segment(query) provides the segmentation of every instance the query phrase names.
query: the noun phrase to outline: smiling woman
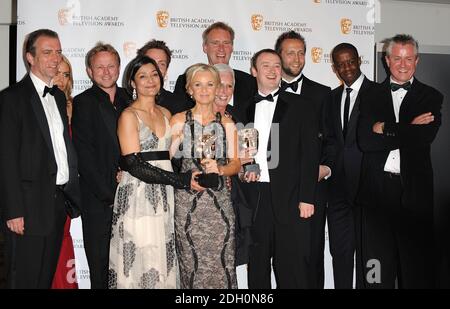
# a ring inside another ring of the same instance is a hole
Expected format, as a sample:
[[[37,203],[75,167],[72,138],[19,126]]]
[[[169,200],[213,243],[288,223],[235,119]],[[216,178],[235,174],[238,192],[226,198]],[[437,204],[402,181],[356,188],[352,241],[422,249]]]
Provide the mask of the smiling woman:
[[[116,193],[113,210],[109,263],[109,288],[177,288],[178,266],[175,250],[175,240],[173,224],[174,206],[174,195],[172,186],[177,188],[190,189],[191,171],[181,174],[173,174],[168,149],[171,139],[169,122],[170,112],[157,104],[157,97],[163,83],[163,77],[154,60],[146,56],[138,56],[130,62],[126,76],[127,91],[134,94],[134,101],[120,116],[117,130],[122,157],[120,165],[123,171]]]

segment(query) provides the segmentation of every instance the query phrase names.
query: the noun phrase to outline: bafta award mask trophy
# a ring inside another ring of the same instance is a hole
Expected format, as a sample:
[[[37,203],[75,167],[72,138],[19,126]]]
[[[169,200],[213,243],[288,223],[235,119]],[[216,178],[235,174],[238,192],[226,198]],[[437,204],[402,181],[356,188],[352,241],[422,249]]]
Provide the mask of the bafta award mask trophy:
[[[204,159],[214,159],[215,157],[215,146],[216,136],[213,130],[212,132],[204,133],[200,135],[197,141],[197,145],[196,149],[197,155],[197,159],[199,163]],[[202,168],[202,171],[205,171],[205,167],[203,165],[199,164]]]
[[[260,169],[259,164],[255,163],[254,156],[256,155],[258,147],[258,130],[254,128],[246,128],[238,131],[238,137],[240,154],[244,151],[252,158],[252,162],[243,164],[244,172],[253,172],[257,174],[255,175],[260,175]]]
[[[216,151],[216,147],[215,143],[217,138],[214,131],[209,132],[201,134],[197,140],[195,149],[197,157],[197,166],[203,173],[197,176],[196,180],[199,184],[201,186],[205,188],[211,188],[214,190],[221,190],[224,184],[222,178],[216,173],[210,173],[206,174],[206,167],[200,163],[204,159],[215,159]]]

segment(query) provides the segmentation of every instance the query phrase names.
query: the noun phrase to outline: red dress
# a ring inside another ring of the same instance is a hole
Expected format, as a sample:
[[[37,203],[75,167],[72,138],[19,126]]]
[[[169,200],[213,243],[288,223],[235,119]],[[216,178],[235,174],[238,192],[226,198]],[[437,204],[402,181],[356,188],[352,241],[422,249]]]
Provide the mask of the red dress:
[[[60,254],[56,271],[53,280],[51,289],[78,289],[78,285],[76,277],[75,262],[75,258],[73,244],[72,239],[70,234],[71,218],[67,216],[65,225],[64,230],[64,234]]]
[[[64,228],[64,232],[62,244],[57,266],[53,280],[51,288],[54,289],[78,289],[78,285],[76,277],[75,258],[73,244],[70,232],[71,218],[67,216]],[[69,133],[71,137],[71,128],[69,125]]]

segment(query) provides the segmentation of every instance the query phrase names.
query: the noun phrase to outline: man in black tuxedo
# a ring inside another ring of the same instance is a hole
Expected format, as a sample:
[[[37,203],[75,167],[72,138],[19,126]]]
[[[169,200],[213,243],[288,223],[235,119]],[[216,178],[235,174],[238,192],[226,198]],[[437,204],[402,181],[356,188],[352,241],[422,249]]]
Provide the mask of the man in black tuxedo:
[[[203,51],[207,56],[208,60],[208,64],[213,65],[220,63],[228,64],[233,51],[234,35],[235,37],[234,31],[230,26],[222,22],[217,22],[210,25],[202,34],[203,42]],[[256,91],[256,82],[252,76],[239,70],[234,70],[235,76],[235,86],[233,100],[228,104],[235,106],[234,102],[247,102],[252,101],[253,96]],[[190,103],[190,108],[194,106],[194,103],[190,97],[186,94],[186,74],[184,73],[178,77],[175,87],[174,92],[175,93],[185,96]],[[241,107],[236,105],[237,110],[243,110]]]
[[[168,69],[171,61],[171,57],[172,53],[164,41],[157,40],[153,39],[147,43],[137,51],[137,55],[145,55],[155,60],[163,76],[164,80],[166,79]],[[193,107],[192,102],[186,98],[185,94],[180,95],[180,94],[173,93],[163,88],[161,88],[160,92],[157,98],[157,104],[158,104],[166,108],[170,111],[172,115],[186,110]]]
[[[375,84],[364,76],[360,70],[361,59],[355,46],[348,43],[340,43],[332,51],[333,70],[344,83],[332,91],[332,104],[327,108],[326,123],[332,135],[336,137],[335,150],[333,162],[333,175],[329,180],[329,188],[327,216],[330,250],[333,260],[334,287],[351,289],[353,285],[353,277],[355,244],[357,257],[356,270],[356,287],[361,288],[363,279],[361,258],[360,233],[361,228],[360,209],[355,207],[355,199],[358,189],[362,157],[362,153],[357,144],[356,137],[356,131],[359,112],[360,99],[364,92]]]
[[[261,169],[261,176],[257,182],[243,183],[242,188],[247,200],[254,210],[252,232],[254,244],[251,246],[248,267],[248,288],[271,288],[271,258],[273,257],[274,270],[278,288],[310,288],[308,277],[310,246],[310,218],[314,213],[315,191],[319,168],[319,155],[318,124],[315,120],[315,111],[313,105],[305,98],[279,90],[281,75],[281,59],[277,52],[271,49],[265,49],[256,53],[252,59],[252,73],[256,78],[258,86],[258,93],[246,109],[246,125],[254,124],[259,133],[258,152],[255,158]]]
[[[119,55],[112,45],[99,43],[86,54],[87,73],[93,82],[93,86],[74,98],[72,124],[73,140],[80,162],[79,166],[80,182],[83,206],[82,213],[83,235],[85,250],[90,271],[91,288],[98,289],[107,288],[107,281],[109,262],[109,247],[112,219],[112,209],[117,183],[116,178],[118,171],[120,152],[117,136],[117,120],[122,110],[128,105],[129,97],[125,90],[116,85],[120,70],[120,60]]]
[[[387,41],[386,60],[391,75],[379,86],[374,87],[365,93],[361,99],[357,136],[363,155],[362,170],[358,200],[362,207],[363,219],[363,260],[365,267],[365,283],[367,288],[394,288],[396,279],[399,288],[434,288],[435,282],[433,239],[433,172],[429,150],[441,124],[441,107],[443,100],[442,94],[433,88],[420,82],[414,75],[419,58],[417,41],[408,35],[398,35]]]
[[[275,46],[275,50],[280,54],[282,61],[282,89],[288,92],[296,94],[302,97],[307,98],[315,112],[315,119],[319,125],[319,138],[321,142],[319,174],[316,194],[315,209],[314,215],[311,219],[311,249],[310,282],[313,288],[324,288],[324,256],[325,234],[325,222],[327,202],[328,186],[328,179],[331,174],[331,169],[333,153],[334,137],[326,132],[324,122],[325,107],[328,106],[331,99],[331,91],[330,87],[320,84],[307,78],[303,73],[305,63],[306,43],[304,37],[300,34],[294,31],[289,31],[281,34],[277,39]]]
[[[26,60],[29,66],[29,73],[18,83],[0,92],[0,169],[2,176],[0,180],[0,191],[2,198],[2,215],[8,229],[6,233],[7,245],[7,285],[11,288],[50,288],[56,268],[62,241],[67,208],[74,210],[80,205],[79,189],[76,154],[69,137],[65,95],[56,86],[52,87],[52,80],[55,76],[61,59],[61,47],[57,32],[46,29],[40,29],[29,34],[24,45]]]

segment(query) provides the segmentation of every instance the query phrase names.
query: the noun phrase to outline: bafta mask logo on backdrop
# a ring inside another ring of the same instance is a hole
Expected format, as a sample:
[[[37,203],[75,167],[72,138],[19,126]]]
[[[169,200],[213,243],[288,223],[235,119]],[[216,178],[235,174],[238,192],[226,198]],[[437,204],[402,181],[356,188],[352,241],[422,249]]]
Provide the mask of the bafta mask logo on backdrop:
[[[156,12],[156,19],[157,23],[160,28],[166,28],[168,25],[169,17],[169,13],[170,12],[161,10]]]
[[[313,0],[314,3],[319,4],[321,3],[321,0]]]
[[[264,19],[262,15],[260,14],[253,14],[251,17],[251,22],[253,30],[258,31],[262,29]]]
[[[123,43],[123,52],[126,58],[133,58],[136,54],[137,47],[135,42],[128,41]]]
[[[59,23],[61,26],[65,26],[65,25],[69,24],[69,19],[71,19],[70,13],[71,14],[69,9],[65,8],[58,10],[58,19]]]
[[[323,49],[319,47],[314,47],[312,48],[311,49],[311,56],[313,63],[320,63],[322,59],[323,51]]]
[[[64,26],[68,24],[73,24],[74,17],[79,17],[81,9],[80,10],[81,5],[79,0],[68,0],[65,7],[58,10],[58,21],[61,26]]]
[[[352,29],[352,20],[348,18],[342,18],[340,22],[341,28],[342,35],[343,34],[350,34]]]

